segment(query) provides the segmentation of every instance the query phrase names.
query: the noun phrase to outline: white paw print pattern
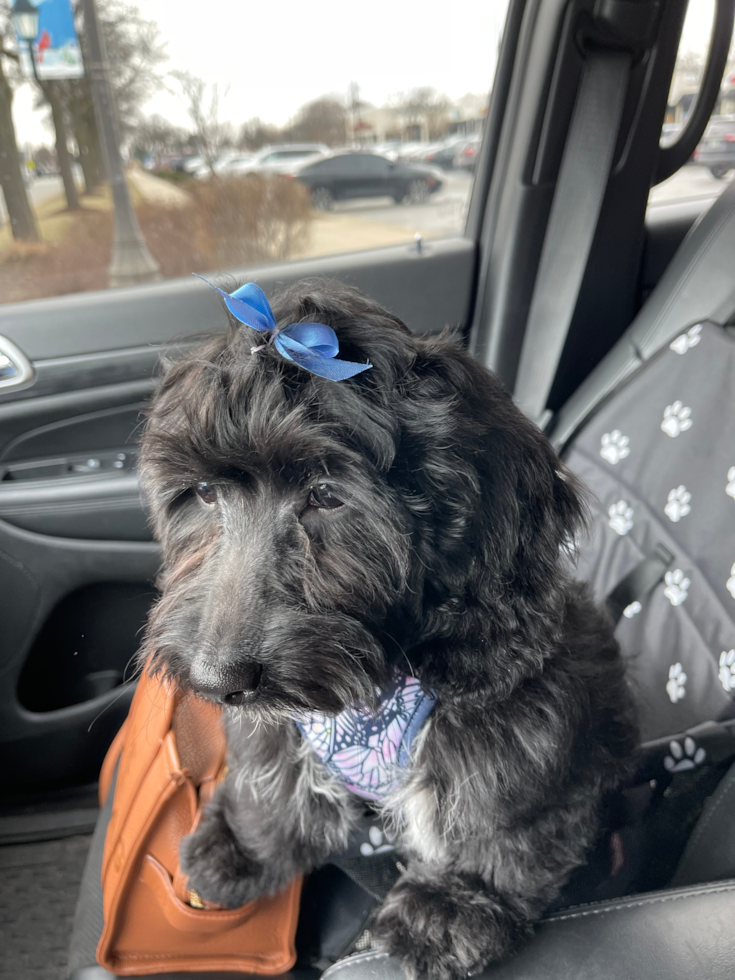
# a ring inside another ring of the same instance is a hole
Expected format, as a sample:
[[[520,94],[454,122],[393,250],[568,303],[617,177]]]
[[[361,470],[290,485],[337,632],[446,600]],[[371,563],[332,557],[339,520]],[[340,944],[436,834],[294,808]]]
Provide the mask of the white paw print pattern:
[[[730,571],[730,577],[726,583],[726,587],[734,599],[735,597],[735,564],[733,564]]]
[[[640,613],[642,609],[642,605],[639,600],[635,600],[623,609],[623,617],[630,619]]]
[[[387,842],[384,843],[384,836],[382,831],[376,826],[370,826],[368,833],[370,842],[363,842],[360,846],[360,852],[363,856],[368,857],[377,854],[395,850],[394,844]]]
[[[728,651],[723,651],[720,656],[719,661],[719,679],[725,691],[729,693],[735,692],[735,648]]]
[[[669,744],[670,755],[664,757],[664,766],[668,772],[673,773],[695,769],[706,759],[706,752],[704,748],[696,746],[695,740],[690,736],[685,736],[683,747],[677,740],[672,740]]]
[[[634,511],[625,500],[620,500],[609,507],[608,511],[609,519],[609,526],[618,534],[622,536],[627,534],[633,526],[633,519]]]
[[[620,430],[616,429],[611,432],[603,434],[601,441],[600,456],[612,465],[616,465],[620,460],[625,458],[630,454],[629,442],[629,438],[622,434]]]
[[[664,511],[671,521],[676,523],[683,517],[689,514],[691,510],[690,504],[691,496],[684,485],[680,486],[670,491],[668,495],[668,501],[664,508]]]
[[[728,495],[735,499],[735,466],[733,466],[728,469],[727,478],[728,482],[725,489]]]
[[[692,427],[691,410],[689,407],[683,405],[681,401],[677,400],[673,404],[666,407],[660,428],[668,435],[673,438],[677,437],[680,433],[685,431]]]
[[[702,328],[701,324],[696,324],[684,333],[679,336],[668,346],[678,354],[683,355],[691,348],[695,346],[700,342]]]
[[[672,571],[666,571],[664,580],[665,582],[664,594],[673,606],[678,606],[682,604],[687,597],[690,584],[690,580],[685,576],[683,571],[677,568]]]
[[[685,697],[686,689],[687,676],[682,667],[681,663],[678,662],[670,666],[666,686],[666,691],[672,703],[676,704]]]

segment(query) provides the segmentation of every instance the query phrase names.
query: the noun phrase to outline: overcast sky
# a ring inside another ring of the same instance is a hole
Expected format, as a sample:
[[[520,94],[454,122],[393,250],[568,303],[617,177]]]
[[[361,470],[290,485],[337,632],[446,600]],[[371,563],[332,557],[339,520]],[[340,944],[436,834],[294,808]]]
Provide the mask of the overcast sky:
[[[449,1],[419,4],[414,0],[369,0],[360,4],[346,0],[311,0],[310,4],[293,0],[267,0],[258,4],[241,0],[138,0],[144,16],[158,23],[170,58],[161,70],[186,69],[227,91],[220,115],[238,125],[254,116],[281,125],[304,103],[323,94],[345,95],[350,81],[358,82],[362,99],[379,105],[396,93],[429,84],[454,99],[468,92],[487,92],[491,84],[507,0],[466,0],[457,7]],[[30,87],[26,84],[15,94],[14,113],[19,144],[51,142],[51,133],[42,123],[43,114],[32,112]],[[714,0],[692,0],[685,30],[685,47],[706,50]],[[186,109],[178,97],[160,90],[145,107],[145,114],[159,113],[176,124],[187,125]]]

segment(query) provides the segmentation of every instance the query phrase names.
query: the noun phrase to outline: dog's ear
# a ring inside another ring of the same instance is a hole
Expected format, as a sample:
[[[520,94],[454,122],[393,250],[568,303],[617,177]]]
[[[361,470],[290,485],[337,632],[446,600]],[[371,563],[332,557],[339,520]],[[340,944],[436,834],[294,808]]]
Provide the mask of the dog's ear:
[[[569,580],[567,554],[585,517],[580,486],[558,458],[544,435],[520,412],[494,376],[474,362],[457,344],[447,339],[419,341],[417,361],[401,386],[395,407],[401,422],[401,441],[392,476],[418,526],[415,545],[423,572],[423,612],[413,652],[428,682],[464,692],[480,685],[502,697],[527,676],[538,673],[561,633]]]

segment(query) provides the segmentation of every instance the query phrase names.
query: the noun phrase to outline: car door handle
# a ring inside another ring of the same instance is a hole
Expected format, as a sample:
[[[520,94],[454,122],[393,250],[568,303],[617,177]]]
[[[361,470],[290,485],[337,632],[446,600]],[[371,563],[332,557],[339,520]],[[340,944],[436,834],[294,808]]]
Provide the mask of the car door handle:
[[[32,366],[21,350],[9,339],[0,335],[0,390],[4,391],[13,388],[18,388],[28,383],[33,379],[34,373]]]

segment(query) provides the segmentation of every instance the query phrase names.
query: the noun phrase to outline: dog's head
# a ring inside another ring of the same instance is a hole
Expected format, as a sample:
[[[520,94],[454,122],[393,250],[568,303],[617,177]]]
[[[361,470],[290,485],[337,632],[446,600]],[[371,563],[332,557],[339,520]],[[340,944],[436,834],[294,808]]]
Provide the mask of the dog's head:
[[[155,668],[210,698],[271,718],[309,709],[335,713],[352,704],[368,704],[393,663],[415,673],[429,686],[457,692],[491,688],[501,694],[539,667],[560,629],[565,583],[559,553],[574,535],[581,513],[577,489],[540,432],[522,416],[494,377],[475,363],[450,337],[420,339],[379,305],[346,286],[307,280],[280,294],[272,305],[279,327],[301,321],[321,321],[336,330],[342,359],[372,363],[372,369],[342,383],[319,378],[283,359],[271,345],[252,353],[263,337],[239,324],[171,365],[153,404],[142,443],[141,474],[145,495],[164,554],[161,599],[151,615],[144,652]]]

